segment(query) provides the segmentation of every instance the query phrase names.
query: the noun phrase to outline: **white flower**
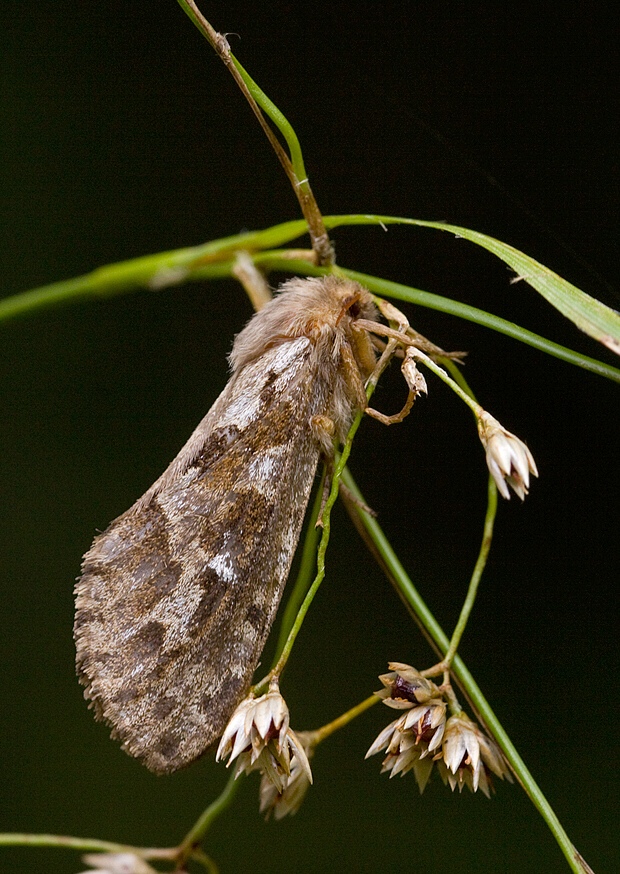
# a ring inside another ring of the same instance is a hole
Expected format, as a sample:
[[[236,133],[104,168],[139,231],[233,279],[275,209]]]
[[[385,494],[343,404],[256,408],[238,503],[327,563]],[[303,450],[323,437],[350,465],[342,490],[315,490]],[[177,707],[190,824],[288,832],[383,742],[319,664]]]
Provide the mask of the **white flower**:
[[[237,758],[237,774],[258,770],[273,784],[278,793],[283,793],[291,776],[291,761],[297,761],[311,784],[312,776],[306,752],[294,732],[289,728],[289,710],[279,691],[277,683],[273,683],[268,693],[258,698],[248,697],[237,707],[222,736],[216,755],[217,762],[230,756],[227,767]]]
[[[381,773],[389,773],[391,778],[399,774],[403,776],[410,771],[414,773],[420,792],[423,792],[433,767],[433,759],[429,754],[428,743],[416,740],[416,732],[404,729],[404,722],[408,714],[389,724],[377,737],[366,754],[366,759],[383,749],[387,749],[387,754],[383,761]]]
[[[99,853],[87,854],[83,856],[83,861],[91,867],[81,874],[156,874],[155,870],[140,857],[132,853]]]
[[[279,792],[273,782],[263,773],[259,790],[260,806],[260,811],[268,819],[272,812],[277,821],[288,815],[293,815],[298,811],[311,784],[311,776],[297,755],[291,757],[290,774],[283,790]],[[306,733],[298,733],[297,738],[306,754],[308,761],[311,757],[313,750],[308,746]]]
[[[447,720],[440,759],[438,765],[444,783],[449,783],[453,791],[457,786],[461,792],[464,785],[474,792],[479,788],[489,798],[491,793],[490,771],[502,779],[506,777],[512,783],[512,778],[501,752],[494,742],[482,732],[478,726],[463,713],[457,716],[452,716]]]
[[[510,499],[509,485],[522,501],[529,490],[529,475],[539,476],[532,454],[524,443],[512,433],[508,431],[492,416],[484,410],[478,415],[478,430],[480,439],[485,449],[488,468],[502,496],[506,499]]]

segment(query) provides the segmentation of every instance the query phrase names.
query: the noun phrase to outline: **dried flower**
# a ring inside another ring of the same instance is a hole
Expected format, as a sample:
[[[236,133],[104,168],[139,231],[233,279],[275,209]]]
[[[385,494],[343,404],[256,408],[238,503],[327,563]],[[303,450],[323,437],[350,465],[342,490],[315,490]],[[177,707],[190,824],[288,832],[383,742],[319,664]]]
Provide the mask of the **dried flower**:
[[[366,754],[367,758],[386,748],[387,754],[382,764],[382,773],[390,772],[390,778],[400,773],[402,776],[412,769],[421,793],[424,789],[433,766],[433,752],[440,746],[444,732],[446,716],[446,704],[439,698],[409,710],[398,719],[388,725],[377,737]]]
[[[492,789],[491,773],[512,782],[512,778],[500,749],[478,726],[462,712],[447,718],[447,705],[439,688],[410,665],[390,662],[391,673],[380,676],[384,689],[376,693],[388,706],[405,712],[381,731],[366,754],[366,759],[385,749],[387,754],[382,764],[382,773],[389,773],[391,777],[413,771],[420,791],[424,790],[436,761],[443,782],[453,788],[467,786],[472,792],[481,789],[488,797]]]
[[[273,812],[275,820],[279,820],[288,815],[294,815],[299,809],[307,791],[311,784],[311,775],[295,753],[291,758],[290,775],[283,790],[279,791],[265,773],[262,777],[259,790],[260,812],[264,814],[267,820]],[[309,733],[299,732],[296,736],[302,747],[308,760],[312,757],[313,749],[308,743]]]
[[[414,351],[410,347],[406,353],[401,369],[409,388],[415,398],[420,394],[428,394],[428,390],[426,381],[423,375],[417,366],[414,356]]]
[[[441,754],[438,763],[439,772],[445,784],[449,784],[453,790],[458,786],[460,792],[465,785],[474,793],[479,788],[489,798],[491,790],[490,772],[512,783],[512,778],[501,752],[494,742],[471,720],[463,713],[448,718],[445,728]]]
[[[392,672],[378,677],[385,688],[375,693],[379,697],[383,698],[385,704],[395,709],[408,709],[425,702],[434,697],[440,697],[440,691],[434,683],[421,675],[416,669],[409,665],[390,661],[389,666]]]
[[[395,709],[406,710],[401,717],[388,725],[377,737],[366,754],[367,758],[386,748],[387,754],[382,764],[382,773],[389,772],[391,777],[413,771],[421,793],[425,789],[433,766],[433,754],[442,742],[446,720],[446,706],[436,685],[422,676],[414,667],[399,663],[389,663],[394,672],[379,677],[385,688],[376,694],[383,698],[385,704]]]
[[[300,741],[289,726],[289,711],[276,683],[272,683],[268,693],[256,699],[250,696],[237,707],[222,736],[216,755],[218,761],[230,756],[227,767],[238,758],[237,774],[258,770],[273,784],[278,793],[283,793],[291,775],[291,760],[296,759],[306,774],[308,781],[312,783],[312,776],[307,756]]]
[[[503,498],[510,499],[509,485],[522,501],[529,490],[529,475],[539,476],[532,454],[524,443],[512,433],[508,431],[493,417],[487,411],[482,411],[478,417],[478,430],[481,441],[485,449],[488,468]]]
[[[83,861],[91,867],[81,874],[156,874],[155,870],[140,857],[132,853],[101,853],[87,854],[82,857]]]

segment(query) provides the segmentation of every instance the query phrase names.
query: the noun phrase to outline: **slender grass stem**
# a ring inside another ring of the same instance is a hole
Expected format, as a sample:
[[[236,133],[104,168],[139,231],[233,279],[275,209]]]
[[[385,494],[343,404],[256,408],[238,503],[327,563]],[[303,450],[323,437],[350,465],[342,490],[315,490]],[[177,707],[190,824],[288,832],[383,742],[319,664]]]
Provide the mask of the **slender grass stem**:
[[[236,771],[232,772],[226,785],[220,794],[203,812],[181,842],[177,851],[177,856],[180,867],[191,856],[194,849],[203,839],[213,823],[231,804],[238,789],[240,781],[235,779]]]
[[[324,507],[322,516],[323,528],[317,555],[317,574],[304,599],[275,666],[271,672],[271,677],[280,677],[292,650],[297,636],[313,600],[325,576],[326,564],[326,554],[331,532],[331,510],[338,496],[340,481],[351,451],[352,441],[364,415],[360,412],[356,416],[350,429],[339,457],[336,462],[333,474],[330,492]]]
[[[320,728],[307,733],[310,746],[314,747],[326,739],[334,733],[347,725],[354,719],[373,706],[382,700],[375,695],[371,695],[358,704],[348,710],[335,719]]]
[[[562,851],[572,871],[576,874],[584,874],[591,871],[573,845],[548,801],[526,766],[475,680],[460,657],[455,655],[451,669],[463,687],[482,722],[501,748],[515,775],[530,799],[551,831]],[[364,498],[350,473],[347,469],[342,476],[343,482],[361,504],[355,508],[361,523],[367,531],[390,579],[404,600],[410,607],[426,633],[443,657],[448,651],[450,642],[403,567],[376,519],[363,510]]]
[[[0,833],[0,846],[56,847],[84,852],[119,853],[130,853],[144,859],[155,860],[174,860],[178,852],[177,848],[149,848],[139,847],[96,839],[52,834],[8,833]]]
[[[299,572],[283,613],[276,650],[276,663],[280,656],[300,608],[312,582],[316,567],[316,558],[320,535],[320,529],[316,524],[321,508],[323,497],[324,475],[318,486],[313,506],[308,521],[302,551]]]
[[[484,525],[482,541],[478,557],[471,578],[466,597],[443,662],[446,668],[449,669],[453,661],[474,605],[480,580],[486,564],[492,541],[494,525],[497,511],[497,489],[491,476],[488,477],[487,508]]]

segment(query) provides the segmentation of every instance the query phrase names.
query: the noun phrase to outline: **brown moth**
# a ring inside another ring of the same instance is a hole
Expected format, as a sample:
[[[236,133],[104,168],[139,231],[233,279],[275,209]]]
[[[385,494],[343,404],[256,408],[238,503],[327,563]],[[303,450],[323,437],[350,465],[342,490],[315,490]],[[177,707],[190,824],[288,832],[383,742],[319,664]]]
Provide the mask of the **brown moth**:
[[[177,457],[148,491],[97,538],[85,556],[77,587],[75,631],[78,674],[98,718],[107,722],[125,750],[158,774],[172,772],[192,762],[219,738],[237,704],[247,693],[280,600],[297,542],[320,456],[330,454],[334,439],[344,438],[356,409],[365,407],[364,381],[375,365],[375,354],[367,331],[355,327],[356,318],[379,319],[369,293],[356,282],[332,277],[290,280],[236,337],[230,357],[232,373],[228,384]]]

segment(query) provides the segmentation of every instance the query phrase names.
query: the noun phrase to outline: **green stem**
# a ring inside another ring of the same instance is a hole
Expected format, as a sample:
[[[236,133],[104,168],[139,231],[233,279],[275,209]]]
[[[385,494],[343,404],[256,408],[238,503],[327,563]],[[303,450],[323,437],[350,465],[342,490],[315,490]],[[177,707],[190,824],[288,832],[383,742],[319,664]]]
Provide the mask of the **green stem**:
[[[95,839],[70,836],[46,834],[12,833],[0,833],[0,846],[55,847],[87,852],[92,851],[107,853],[131,853],[144,859],[166,859],[175,860],[177,853],[177,848],[143,848]]]
[[[456,626],[443,662],[447,670],[450,668],[455,656],[470,615],[474,605],[480,580],[486,564],[493,537],[493,532],[497,509],[497,490],[493,478],[489,475],[487,494],[487,508],[484,525],[482,541],[478,557],[473,571],[465,600]]]
[[[205,854],[202,850],[196,849],[191,856],[192,859],[202,865],[207,870],[208,874],[219,874],[219,869],[215,861]]]
[[[371,291],[379,295],[404,301],[461,318],[491,329],[566,362],[582,368],[596,375],[620,382],[620,369],[562,346],[504,319],[458,301],[388,280],[344,268],[340,265],[339,270],[349,277],[359,282]],[[315,275],[316,268],[311,267],[306,271],[310,275]]]
[[[233,772],[222,792],[203,812],[184,838],[176,851],[180,867],[191,856],[194,849],[203,839],[213,822],[230,806],[240,783],[235,778],[236,772]]]
[[[311,748],[316,746],[337,731],[344,727],[368,709],[382,700],[373,694],[338,717],[320,728],[305,734],[309,737],[309,741]]]
[[[287,602],[283,615],[276,648],[276,663],[279,658],[300,608],[311,584],[316,567],[317,546],[319,542],[320,530],[316,524],[320,511],[323,498],[323,489],[325,478],[323,475],[319,484],[311,513],[309,517],[302,551],[299,571],[293,588]]]
[[[296,179],[296,184],[301,190],[309,191],[309,185],[300,143],[298,138],[291,124],[281,111],[262,90],[248,73],[235,56],[231,53],[230,57],[235,67],[238,71],[252,96],[261,108],[276,126],[286,141],[288,147],[291,162]]]
[[[187,282],[233,277],[234,253],[240,249],[254,253],[255,264],[266,270],[316,276],[332,272],[301,259],[291,259],[284,250],[269,251],[271,247],[283,245],[307,232],[306,222],[300,220],[283,223],[261,231],[249,232],[216,240],[201,245],[141,257],[100,267],[88,274],[16,294],[0,300],[0,321],[36,312],[45,307],[71,303],[82,299],[105,298],[145,288],[152,291],[158,291]],[[578,367],[616,382],[620,382],[620,369],[571,350],[499,317],[457,301],[388,280],[339,267],[339,272],[358,281],[376,294],[409,302],[477,323]],[[356,217],[332,217],[325,218],[335,225],[335,219]]]
[[[482,408],[475,399],[468,394],[445,370],[433,361],[430,357],[423,353],[415,350],[415,357],[429,369],[449,387],[472,411],[476,417],[482,412]]]
[[[317,555],[317,574],[298,612],[276,664],[271,672],[271,677],[279,678],[289,657],[298,634],[312,602],[325,576],[325,557],[331,531],[331,510],[338,496],[340,480],[343,474],[351,449],[353,439],[362,419],[363,415],[360,411],[355,418],[346,439],[340,456],[337,460],[333,474],[330,492],[324,507],[322,516],[323,530]]]
[[[404,301],[473,322],[515,340],[572,365],[579,367],[595,375],[620,383],[620,369],[563,346],[505,319],[459,301],[385,279],[339,266],[338,270],[341,274],[357,281],[376,294],[385,297]],[[258,252],[254,257],[255,264],[267,271],[278,271],[310,276],[327,275],[331,270],[314,265],[305,260],[294,260],[286,257],[284,250]],[[197,269],[186,277],[188,281],[211,279],[231,274],[232,265],[225,270],[222,262],[217,273],[211,266]]]
[[[441,362],[449,372],[454,380],[467,395],[476,403],[478,403],[476,396],[466,380],[460,367],[456,365],[454,361],[442,357]],[[477,424],[477,419],[474,412],[474,416]]]
[[[309,232],[318,263],[325,265],[332,265],[334,261],[334,251],[328,236],[321,212],[308,182],[299,141],[292,127],[284,115],[260,88],[230,51],[230,47],[225,37],[217,32],[202,14],[193,0],[178,0],[183,9],[214,49],[233,76],[236,83],[247,100],[284,170],[297,198]],[[276,126],[288,145],[290,154],[287,154],[265,118],[263,112]]]
[[[550,829],[561,849],[572,871],[576,874],[584,874],[589,870],[572,844],[555,813],[515,748],[462,659],[457,654],[452,665],[452,671],[462,685],[489,732],[499,745],[528,796]],[[356,507],[359,518],[372,541],[392,581],[405,601],[411,608],[427,634],[442,655],[448,652],[449,640],[410,579],[376,520],[362,509],[361,505]],[[350,472],[345,470],[341,479],[362,505],[364,499]]]
[[[279,678],[285,666],[297,636],[310,606],[325,576],[325,558],[331,530],[331,510],[339,494],[340,481],[346,468],[346,464],[350,454],[354,437],[364,416],[361,410],[356,416],[349,430],[341,452],[336,461],[329,495],[322,512],[322,520],[323,530],[317,555],[317,574],[298,612],[276,664],[270,673],[270,678]],[[366,384],[366,398],[370,399],[381,375],[389,363],[396,345],[395,341],[390,340],[369,377]]]

